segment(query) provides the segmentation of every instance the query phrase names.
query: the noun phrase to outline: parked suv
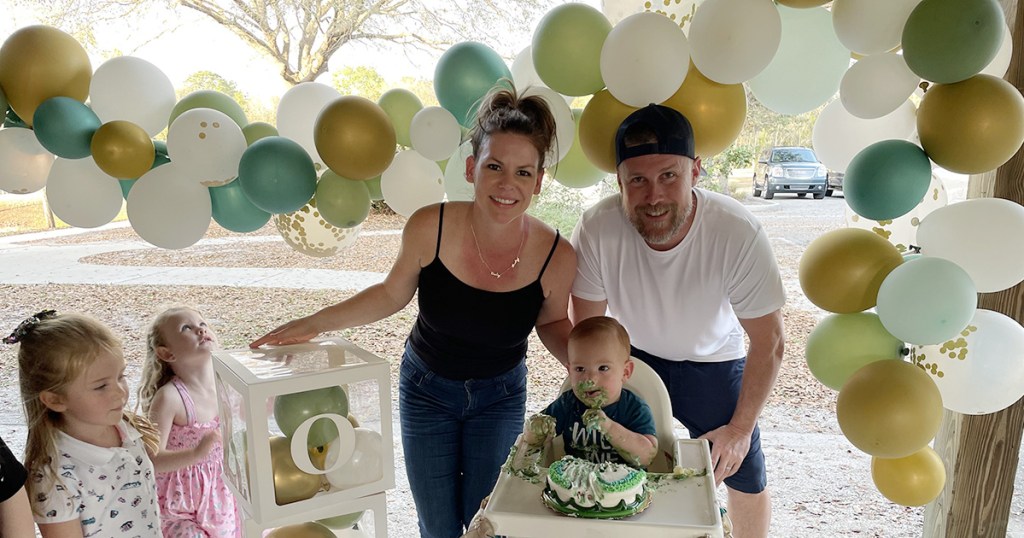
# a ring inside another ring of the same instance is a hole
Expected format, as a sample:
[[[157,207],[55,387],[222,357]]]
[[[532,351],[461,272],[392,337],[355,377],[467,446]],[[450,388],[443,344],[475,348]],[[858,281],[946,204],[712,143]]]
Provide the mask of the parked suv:
[[[776,193],[795,193],[800,197],[805,197],[810,192],[816,200],[824,198],[827,188],[827,169],[818,159],[812,149],[804,147],[771,147],[762,153],[754,170],[753,185],[753,196],[759,196],[763,193],[764,199],[772,199]]]
[[[843,182],[845,174],[844,172],[840,172],[829,170],[827,174],[827,186],[825,194],[826,196],[831,197],[834,191],[843,191]]]

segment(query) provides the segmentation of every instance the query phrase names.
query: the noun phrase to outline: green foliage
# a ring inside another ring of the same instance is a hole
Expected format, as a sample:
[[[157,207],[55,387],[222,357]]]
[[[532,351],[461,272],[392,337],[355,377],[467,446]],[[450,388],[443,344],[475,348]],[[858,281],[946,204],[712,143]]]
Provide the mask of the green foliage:
[[[750,147],[733,145],[717,155],[702,162],[710,178],[727,178],[731,175],[733,170],[748,166],[752,163],[754,156],[754,152]]]
[[[343,95],[356,95],[364,97],[375,102],[388,88],[386,81],[373,67],[365,66],[345,66],[339,71],[334,71],[331,75],[332,85]]]
[[[394,87],[407,89],[417,96],[420,100],[424,107],[433,106],[440,106],[434,91],[433,82],[426,79],[406,76],[401,78],[399,84]]]
[[[546,177],[543,190],[531,203],[528,213],[546,223],[553,228],[558,229],[564,237],[568,237],[572,232],[584,210],[600,199],[608,188],[607,182],[603,182],[594,187],[581,189],[567,187],[556,181]]]
[[[781,115],[763,106],[756,99],[750,98],[748,102],[748,109],[743,129],[734,145],[761,149],[772,146],[811,146],[813,127],[825,104],[814,110],[800,115],[792,116]]]

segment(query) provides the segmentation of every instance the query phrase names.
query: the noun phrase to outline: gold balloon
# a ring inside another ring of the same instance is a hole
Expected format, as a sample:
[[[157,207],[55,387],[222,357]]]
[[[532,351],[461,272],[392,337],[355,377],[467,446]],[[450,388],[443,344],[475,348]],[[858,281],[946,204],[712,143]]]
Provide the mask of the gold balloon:
[[[989,75],[977,75],[964,81],[951,84],[934,84],[926,92],[918,111],[917,126],[922,146],[929,158],[945,169],[964,174],[983,173],[997,168],[1009,160],[1024,143],[1024,98],[1014,86],[1002,79]]]
[[[0,48],[0,85],[11,107],[26,124],[31,126],[36,108],[45,100],[59,96],[69,97],[84,103],[88,95],[92,73],[91,63],[86,52],[74,38],[58,29],[43,25],[35,25],[20,29],[9,36]]]
[[[777,0],[779,4],[789,7],[801,9],[817,7],[825,4],[832,0]]]
[[[681,112],[690,122],[694,131],[696,155],[705,158],[713,156],[729,147],[739,135],[746,117],[746,95],[742,84],[720,84],[705,77],[691,61],[686,78],[676,93],[662,104]]]
[[[350,179],[365,180],[382,174],[392,162],[396,147],[396,133],[389,117],[379,105],[365,98],[356,96],[343,96],[326,105],[315,122],[314,140],[318,153],[328,167],[339,175]]]
[[[277,528],[266,535],[266,538],[336,538],[335,533],[325,526],[319,523],[313,522],[289,525]]]
[[[316,469],[324,470],[326,467],[325,463],[328,447],[328,445],[318,446],[319,447],[308,448],[308,451],[311,462]]]
[[[820,236],[810,243],[800,259],[799,272],[800,284],[806,298],[822,309],[836,313],[850,313],[859,312],[876,306],[878,290],[886,276],[903,261],[901,254],[891,243],[871,231],[855,228],[845,228],[831,231]]]
[[[116,120],[101,125],[94,134],[91,141],[91,153],[98,167],[109,175],[121,179],[131,179],[140,177],[152,167],[155,157],[155,147],[147,132],[141,127],[129,121]]]
[[[872,478],[877,488],[886,498],[895,503],[910,507],[922,506],[932,501],[941,493],[946,481],[945,467],[940,457],[931,447],[927,446],[907,457],[894,459],[872,458],[871,467]]]
[[[303,472],[295,465],[290,452],[290,439],[278,436],[270,439],[271,462],[274,479],[275,497],[278,505],[283,505],[311,498],[321,489],[321,477]]]
[[[899,360],[883,360],[870,363],[856,371],[843,386],[838,395],[836,413],[841,430],[851,443],[865,453],[882,458],[904,458],[922,449],[933,439],[942,421],[943,410],[940,392],[932,379],[924,370],[913,364]]]
[[[622,103],[613,97],[607,89],[597,92],[585,107],[579,121],[579,141],[585,155],[593,165],[606,172],[616,173],[616,161],[614,143],[616,133],[621,123],[626,117],[637,109]]]

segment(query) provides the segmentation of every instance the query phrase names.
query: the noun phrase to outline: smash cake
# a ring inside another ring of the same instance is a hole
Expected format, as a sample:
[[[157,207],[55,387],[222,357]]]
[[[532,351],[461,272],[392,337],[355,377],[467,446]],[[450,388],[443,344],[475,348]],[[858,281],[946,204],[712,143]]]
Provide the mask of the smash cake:
[[[548,507],[558,512],[575,517],[615,519],[631,516],[645,509],[650,501],[646,472],[620,463],[594,463],[571,456],[564,456],[549,467],[542,499]]]

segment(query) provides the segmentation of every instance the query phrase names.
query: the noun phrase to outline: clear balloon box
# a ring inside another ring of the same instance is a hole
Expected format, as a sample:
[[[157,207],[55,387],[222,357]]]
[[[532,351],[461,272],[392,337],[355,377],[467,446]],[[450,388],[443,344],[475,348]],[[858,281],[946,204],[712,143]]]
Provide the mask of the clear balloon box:
[[[320,522],[337,531],[335,536],[386,537],[385,491],[394,487],[395,479],[389,363],[342,338],[327,338],[302,344],[255,349],[224,350],[213,354],[222,430],[225,480],[245,514],[245,536],[262,537],[265,531],[290,525]]]

